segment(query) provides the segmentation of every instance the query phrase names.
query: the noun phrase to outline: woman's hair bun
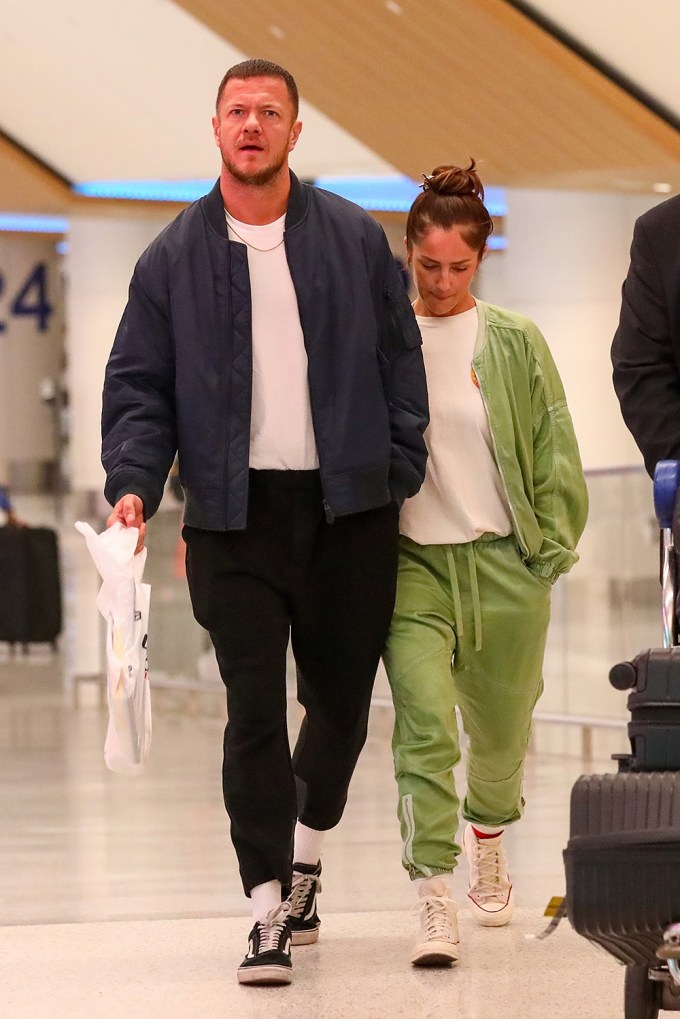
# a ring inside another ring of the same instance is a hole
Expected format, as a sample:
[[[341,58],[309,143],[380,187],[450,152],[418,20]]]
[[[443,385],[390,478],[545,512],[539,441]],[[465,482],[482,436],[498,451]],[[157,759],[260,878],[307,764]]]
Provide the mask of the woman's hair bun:
[[[421,193],[414,200],[407,218],[406,231],[407,248],[410,252],[414,244],[418,244],[423,236],[434,228],[445,230],[458,228],[466,243],[482,257],[489,237],[493,229],[493,221],[484,204],[484,188],[476,170],[475,160],[471,158],[469,166],[464,168],[453,165],[438,165],[429,175],[425,175]]]
[[[440,195],[463,196],[470,195],[475,196],[483,200],[484,196],[484,190],[481,180],[475,171],[476,163],[472,157],[468,168],[463,168],[451,165],[441,165],[435,168],[430,175],[424,175],[423,191],[431,191]]]

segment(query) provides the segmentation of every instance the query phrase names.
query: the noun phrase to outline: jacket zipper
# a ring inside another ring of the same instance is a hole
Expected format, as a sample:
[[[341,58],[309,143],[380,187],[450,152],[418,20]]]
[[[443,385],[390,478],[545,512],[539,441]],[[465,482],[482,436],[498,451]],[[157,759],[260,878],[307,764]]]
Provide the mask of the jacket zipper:
[[[287,262],[296,295],[305,348],[308,358],[308,368],[307,375],[310,409],[319,465],[319,473],[322,485],[323,499],[323,507],[326,521],[330,524],[334,524],[335,516],[325,495],[324,474],[320,449],[317,437],[317,420],[313,390],[310,380],[309,359],[305,329],[301,310],[302,304],[291,264],[286,231],[284,229],[284,247]]]
[[[225,427],[222,437],[222,445],[221,468],[223,491],[228,494],[225,500],[224,521],[226,527],[229,516],[230,491],[228,461],[232,427],[230,414],[225,414]],[[227,241],[225,268],[224,274],[229,291],[226,301],[229,315],[222,316],[224,326],[223,341],[226,350],[228,343],[227,339],[231,331],[232,305],[232,296],[231,289],[232,271],[231,250]],[[231,406],[232,370],[227,370],[226,375],[226,407]],[[247,520],[249,495],[247,480],[246,485],[246,496],[244,510],[245,519]],[[233,333],[232,335],[232,351],[233,349]]]
[[[519,543],[523,553],[528,558],[529,552],[518,524],[516,513],[509,495],[509,491],[498,452],[498,448],[489,410],[487,398],[482,385],[482,379],[478,370],[478,366],[474,365],[474,359],[471,364],[479,383],[479,387],[480,393],[487,417],[496,463],[503,486],[504,493],[506,497],[515,534]]]

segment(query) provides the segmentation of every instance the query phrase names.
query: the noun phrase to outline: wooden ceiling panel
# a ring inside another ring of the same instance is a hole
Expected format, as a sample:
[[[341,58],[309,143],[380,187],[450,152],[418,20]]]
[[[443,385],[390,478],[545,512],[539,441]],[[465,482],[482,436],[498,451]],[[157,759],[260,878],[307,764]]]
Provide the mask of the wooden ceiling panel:
[[[81,213],[102,216],[147,218],[151,216],[169,217],[183,209],[187,203],[110,200],[85,197],[74,193],[67,182],[0,133],[0,178],[2,182],[0,208],[3,213],[13,213],[58,216]]]
[[[71,191],[66,183],[12,143],[10,139],[0,135],[0,179],[2,183],[1,207],[3,212],[11,212],[57,214],[65,214],[71,203]]]
[[[680,135],[674,129],[503,0],[317,0],[180,0],[181,6],[245,54],[273,59],[292,70],[304,98],[392,164],[415,179],[438,163],[465,161],[471,154],[478,160],[485,181],[499,185],[648,191],[655,181],[665,181],[680,191]]]

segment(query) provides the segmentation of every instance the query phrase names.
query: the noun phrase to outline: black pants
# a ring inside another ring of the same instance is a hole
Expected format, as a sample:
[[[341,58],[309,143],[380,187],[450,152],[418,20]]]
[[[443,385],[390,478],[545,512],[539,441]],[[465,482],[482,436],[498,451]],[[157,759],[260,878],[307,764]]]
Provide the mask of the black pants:
[[[370,698],[378,662],[386,640],[395,596],[398,549],[398,512],[395,504],[326,522],[317,471],[251,471],[248,525],[245,531],[211,532],[185,527],[188,579],[195,618],[210,634],[226,689],[228,718],[224,740],[223,793],[245,891],[272,879],[290,885],[295,819],[316,830],[326,830],[338,824],[345,805],[349,783],[366,736]],[[286,657],[289,635],[297,667],[298,697],[306,712],[291,759],[286,720]]]

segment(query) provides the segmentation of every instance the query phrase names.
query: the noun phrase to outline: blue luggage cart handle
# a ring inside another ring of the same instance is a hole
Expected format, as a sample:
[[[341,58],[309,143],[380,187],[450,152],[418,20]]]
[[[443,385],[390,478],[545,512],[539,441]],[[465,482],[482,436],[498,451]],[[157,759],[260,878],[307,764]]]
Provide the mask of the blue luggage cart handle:
[[[661,531],[662,560],[661,567],[663,646],[667,648],[677,644],[678,636],[678,628],[676,612],[675,570],[675,554],[673,528],[674,511],[678,490],[680,486],[680,460],[663,460],[658,462],[655,469],[653,486],[655,511]]]
[[[661,529],[672,528],[674,510],[677,492],[680,485],[680,460],[663,460],[658,462],[655,469],[653,487],[655,512]]]

